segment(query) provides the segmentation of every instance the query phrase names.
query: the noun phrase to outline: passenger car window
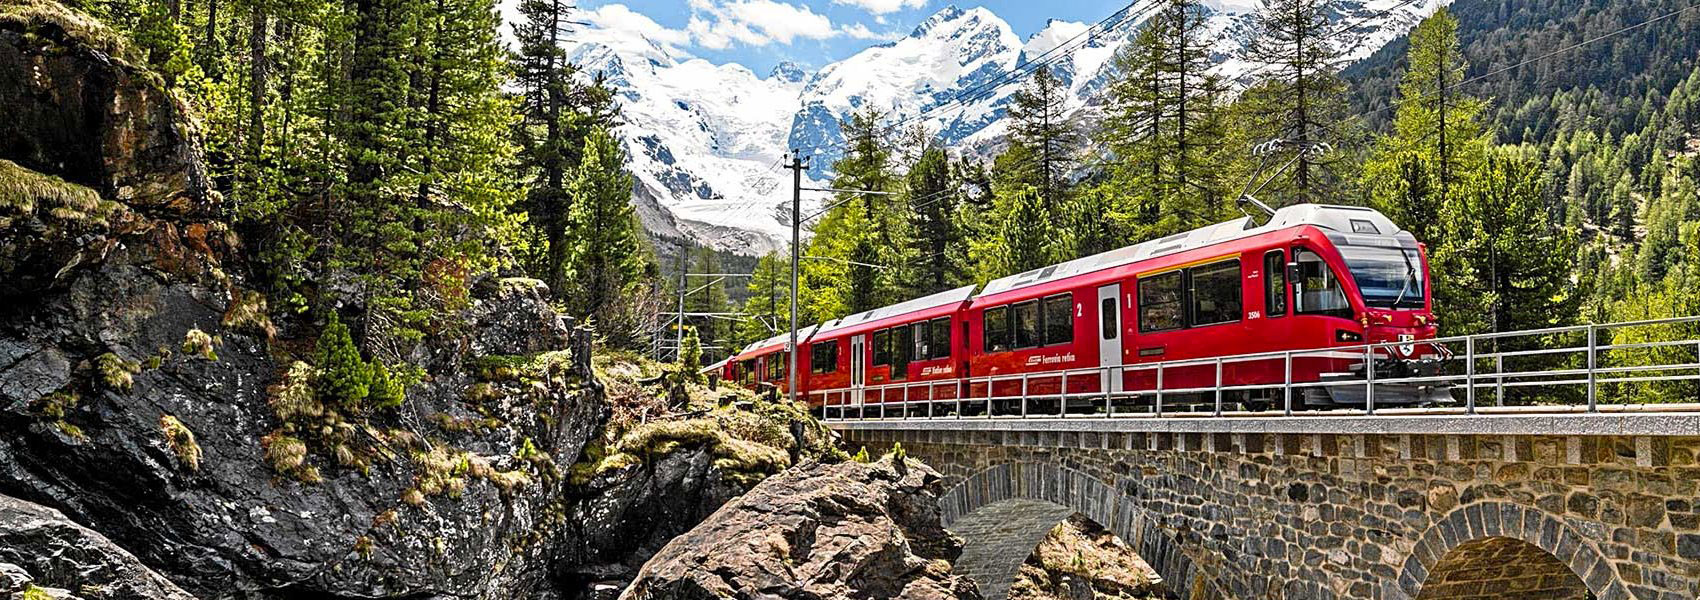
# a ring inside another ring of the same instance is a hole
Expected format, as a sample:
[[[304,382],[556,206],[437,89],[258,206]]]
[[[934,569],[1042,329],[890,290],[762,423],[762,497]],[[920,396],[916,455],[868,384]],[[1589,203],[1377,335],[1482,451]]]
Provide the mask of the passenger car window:
[[[1036,299],[1013,305],[1015,330],[1015,338],[1013,346],[1017,348],[1028,348],[1037,347],[1040,342],[1040,322],[1039,303]]]
[[[882,366],[890,364],[891,358],[889,339],[889,330],[879,330],[874,333],[872,337],[872,366]]]
[[[892,359],[891,378],[895,380],[906,377],[908,365],[913,359],[914,349],[913,330],[910,326],[904,325],[892,329]]]
[[[1139,328],[1141,332],[1154,332],[1181,329],[1184,325],[1182,290],[1183,272],[1178,270],[1163,274],[1140,279],[1138,283],[1139,305]]]
[[[933,352],[930,358],[936,359],[950,357],[950,318],[946,317],[932,320],[930,324],[930,342]]]
[[[912,360],[929,360],[932,356],[932,347],[930,335],[930,330],[928,322],[919,322],[908,326],[912,329],[913,349]]]
[[[1300,248],[1295,250],[1295,261],[1298,265],[1296,279],[1293,283],[1295,306],[1295,314],[1322,315],[1352,318],[1353,311],[1346,297],[1341,281],[1327,263],[1317,254],[1306,249]]]
[[[1106,340],[1115,339],[1118,327],[1117,321],[1118,317],[1117,302],[1116,298],[1104,298],[1101,302],[1100,310],[1101,332],[1102,338]]]
[[[1011,336],[1009,315],[1010,309],[1006,306],[992,308],[984,311],[982,332],[985,351],[989,353],[1006,351],[1010,349],[1010,340]]]
[[[1043,301],[1043,326],[1044,332],[1043,345],[1049,345],[1060,344],[1072,342],[1074,321],[1072,296],[1068,294],[1046,297]]]
[[[818,342],[811,345],[811,373],[822,374],[832,373],[836,371],[837,358],[840,341],[834,340],[826,342]]]
[[[1191,326],[1201,326],[1235,322],[1241,319],[1242,296],[1240,263],[1237,259],[1191,268],[1190,272]]]
[[[1264,265],[1265,313],[1267,317],[1278,317],[1286,314],[1287,305],[1285,251],[1275,250],[1266,254],[1264,258]]]

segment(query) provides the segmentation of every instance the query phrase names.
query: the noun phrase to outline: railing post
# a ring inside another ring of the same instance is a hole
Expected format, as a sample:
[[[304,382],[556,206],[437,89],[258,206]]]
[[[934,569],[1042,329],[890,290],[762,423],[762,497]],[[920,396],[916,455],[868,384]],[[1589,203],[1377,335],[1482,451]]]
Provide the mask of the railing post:
[[[1157,365],[1155,396],[1155,403],[1154,407],[1156,416],[1160,418],[1163,414],[1163,396],[1164,374],[1164,367],[1162,363]]]
[[[1587,393],[1588,413],[1598,412],[1597,391],[1596,357],[1597,353],[1597,327],[1591,323],[1587,329],[1588,354],[1587,359]]]
[[[968,393],[972,388],[971,379],[967,385],[967,389],[962,393],[957,394],[956,403],[956,409],[954,415],[954,419],[961,419],[963,415],[964,400]],[[990,395],[991,391],[989,383],[988,386],[988,398]]]
[[[1114,414],[1113,409],[1113,398],[1112,394],[1113,384],[1110,378],[1112,377],[1111,373],[1117,369],[1114,367],[1102,367],[1103,374],[1100,379],[1103,389],[1105,404],[1105,413],[1107,418],[1113,418]]]
[[[1466,337],[1466,378],[1467,414],[1476,414],[1476,388],[1474,384],[1475,364],[1475,340],[1474,336]]]
[[[1505,407],[1504,390],[1504,375],[1503,356],[1498,356],[1496,351],[1495,363],[1496,377],[1496,405],[1500,407]]]
[[[1223,361],[1219,356],[1215,362],[1215,371],[1214,416],[1221,417],[1223,410],[1223,393],[1222,389],[1223,381]]]
[[[1068,373],[1065,369],[1061,374],[1059,401],[1059,417],[1067,418],[1067,410],[1068,392],[1067,387]]]
[[[926,418],[929,420],[933,419],[934,407],[934,391],[936,387],[936,384],[930,384],[927,389],[927,403]]]
[[[1293,388],[1293,354],[1290,350],[1284,353],[1284,383],[1283,387],[1284,401],[1284,415],[1289,417],[1293,415],[1293,400],[1292,396]]]
[[[1374,350],[1375,346],[1371,344],[1366,346],[1365,357],[1365,368],[1366,382],[1365,386],[1366,396],[1366,413],[1373,416],[1375,410],[1374,385],[1375,373]]]
[[[1028,374],[1024,373],[1021,378],[1020,402],[1021,404],[1021,417],[1024,418],[1028,417],[1028,381],[1029,379]],[[990,401],[988,403],[988,414],[991,414]]]

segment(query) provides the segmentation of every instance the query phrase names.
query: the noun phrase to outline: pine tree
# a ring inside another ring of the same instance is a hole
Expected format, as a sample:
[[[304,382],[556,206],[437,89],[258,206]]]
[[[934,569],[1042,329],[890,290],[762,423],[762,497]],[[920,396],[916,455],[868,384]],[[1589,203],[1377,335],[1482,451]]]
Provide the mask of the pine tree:
[[[970,251],[971,262],[976,266],[978,279],[986,281],[1035,269],[1059,262],[1060,247],[1066,242],[1048,216],[1038,189],[1030,186],[1014,190],[1000,190],[988,219],[990,227],[999,234],[975,238]]]
[[[935,144],[928,144],[905,176],[906,194],[914,237],[912,242],[917,260],[913,278],[905,287],[911,296],[918,297],[946,290],[962,284],[965,280],[961,264],[951,259],[960,253],[965,241],[955,214],[961,202],[955,175],[947,151]]]
[[[1459,90],[1467,65],[1457,39],[1458,22],[1444,6],[1417,26],[1409,36],[1408,67],[1400,87],[1392,135],[1380,137],[1365,166],[1364,187],[1370,194],[1371,203],[1421,240],[1432,245],[1445,242],[1436,226],[1441,208],[1455,182],[1479,167],[1490,141],[1486,126],[1480,122],[1486,103]]]
[[[788,329],[790,277],[788,256],[775,251],[759,258],[746,289],[748,293],[742,312],[748,316],[739,325],[736,345],[740,346],[769,338],[778,331]]]
[[[1000,161],[1000,175],[1006,182],[1033,186],[1037,191],[1046,211],[1053,212],[1065,199],[1069,191],[1069,173],[1077,163],[1076,156],[1083,141],[1082,135],[1066,114],[1068,85],[1043,65],[1033,71],[1022,88],[1012,96],[1008,111],[1010,123],[1010,148],[1006,153],[1011,160]]]
[[[318,395],[347,410],[357,410],[366,399],[370,391],[371,371],[355,346],[348,328],[342,323],[335,311],[331,311],[328,320],[317,341],[313,361],[320,373],[316,380]]]
[[[1570,267],[1576,256],[1575,242],[1568,234],[1550,226],[1541,205],[1540,172],[1537,164],[1517,155],[1515,149],[1490,152],[1483,166],[1462,181],[1455,197],[1442,209],[1441,222],[1450,241],[1435,251],[1437,312],[1451,317],[1446,326],[1455,334],[1534,329],[1567,324],[1573,320],[1578,299],[1571,288]]]
[[[620,300],[622,294],[644,271],[646,260],[642,253],[641,229],[630,202],[634,178],[624,170],[624,154],[617,139],[606,129],[596,128],[584,141],[582,160],[572,172],[567,189],[572,201],[567,238],[574,241],[568,268],[573,275],[564,297],[575,315],[599,320]]]
[[[1243,58],[1267,71],[1242,96],[1240,106],[1249,119],[1249,129],[1265,139],[1282,139],[1283,154],[1276,164],[1292,161],[1292,168],[1279,180],[1281,184],[1273,188],[1300,203],[1328,197],[1338,183],[1334,161],[1315,151],[1315,144],[1339,142],[1345,85],[1336,72],[1340,52],[1330,44],[1330,14],[1336,13],[1335,0],[1269,0],[1255,18],[1256,35],[1247,47]]]
[[[1479,168],[1490,137],[1480,119],[1485,103],[1459,90],[1467,64],[1459,47],[1459,22],[1443,7],[1411,30],[1407,69],[1399,88],[1393,134],[1379,138],[1363,170],[1363,187],[1370,196],[1370,203],[1419,239],[1436,246],[1444,241],[1445,232],[1435,227],[1449,191],[1460,178]]]
[[[1098,136],[1101,143],[1110,148],[1117,160],[1111,165],[1109,178],[1080,214],[1087,216],[1108,210],[1120,228],[1130,231],[1135,239],[1151,239],[1217,222],[1224,216],[1222,141],[1225,136],[1221,102],[1227,93],[1221,80],[1208,72],[1212,65],[1201,37],[1204,16],[1195,1],[1170,0],[1116,59],[1120,77],[1111,85],[1108,123]]]
[[[531,235],[535,240],[527,257],[528,269],[557,290],[569,288],[569,260],[577,241],[568,236],[573,200],[567,190],[569,176],[583,158],[584,140],[594,128],[613,129],[618,117],[612,91],[605,85],[600,73],[587,86],[575,80],[576,68],[567,61],[561,45],[565,40],[573,6],[564,0],[521,0],[518,8],[523,19],[514,26],[518,46],[515,82],[524,94],[520,112],[524,118],[514,132],[521,146],[520,159],[530,177],[528,194],[523,204],[529,218]]]
[[[896,267],[912,262],[913,252],[907,203],[894,195],[900,180],[893,167],[892,143],[886,138],[881,113],[870,109],[857,112],[841,127],[848,144],[845,155],[833,164],[833,189],[878,192],[882,194],[844,193],[834,197],[835,206],[816,224],[802,264],[801,302],[814,320],[826,320],[896,302],[903,296],[903,278]]]

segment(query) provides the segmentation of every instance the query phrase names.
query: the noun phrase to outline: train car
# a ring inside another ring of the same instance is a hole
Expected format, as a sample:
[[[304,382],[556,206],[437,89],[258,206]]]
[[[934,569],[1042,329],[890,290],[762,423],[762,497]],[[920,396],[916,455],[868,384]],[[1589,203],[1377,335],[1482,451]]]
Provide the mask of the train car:
[[[1287,376],[1285,356],[1229,362],[1219,367],[1208,359],[1189,365],[1142,369],[1141,365],[1290,350],[1308,351],[1294,356],[1292,381],[1304,383],[1361,378],[1364,342],[1414,341],[1436,337],[1424,246],[1377,211],[1367,208],[1305,204],[1276,210],[1264,224],[1247,217],[996,280],[975,297],[965,311],[970,328],[968,397],[993,399],[1053,395],[1062,400],[1114,395],[1162,389],[1183,400],[1187,391],[1282,383]],[[1423,386],[1378,388],[1378,404],[1419,404],[1445,400],[1445,391]],[[1362,386],[1307,387],[1303,400],[1311,404],[1362,404]],[[1398,347],[1402,356],[1377,357],[1384,378],[1407,372],[1424,359],[1415,343]],[[1238,393],[1235,400],[1254,409],[1269,405],[1273,389]],[[1329,352],[1330,347],[1359,347]]]
[[[891,403],[917,403],[930,408],[928,401],[954,400],[959,395],[957,377],[964,365],[967,331],[961,327],[961,311],[977,287],[967,286],[826,322],[815,328],[804,348],[807,369],[807,394],[810,405],[836,407]]]
[[[780,393],[789,393],[789,357],[786,351],[791,335],[787,332],[753,343],[727,361],[723,376],[726,380],[755,391],[776,390]],[[814,325],[798,331],[799,345],[814,331]]]
[[[1282,394],[1275,388],[1286,381],[1306,385],[1297,402],[1319,406],[1365,404],[1363,385],[1333,384],[1361,380],[1371,360],[1380,379],[1429,374],[1444,347],[1419,343],[1437,336],[1426,250],[1414,237],[1371,208],[1304,204],[1273,211],[1265,220],[1247,217],[996,280],[979,291],[966,287],[832,321],[800,332],[801,395],[815,407],[918,406],[926,416],[974,405],[1004,415],[1014,410],[1069,411],[1121,401],[1135,407],[1147,396],[1164,395],[1166,403],[1201,402],[1220,387],[1237,387],[1228,399],[1252,409],[1267,407]],[[752,388],[784,386],[784,335],[748,347],[728,363],[729,378]],[[1377,405],[1432,404],[1451,400],[1447,389],[1421,385],[1377,386]],[[1395,344],[1370,355],[1366,343]]]

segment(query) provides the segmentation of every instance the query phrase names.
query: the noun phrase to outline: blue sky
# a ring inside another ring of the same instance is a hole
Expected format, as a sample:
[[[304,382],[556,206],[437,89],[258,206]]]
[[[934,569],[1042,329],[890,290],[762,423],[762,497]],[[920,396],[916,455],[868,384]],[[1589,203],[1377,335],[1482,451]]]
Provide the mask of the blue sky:
[[[763,75],[785,59],[815,69],[872,45],[907,35],[920,22],[953,2],[946,0],[581,0],[579,17],[603,27],[638,32],[715,63],[737,62]],[[1069,0],[1038,2],[1031,0],[1002,0],[983,2],[954,2],[960,9],[983,5],[1010,23],[1017,35],[1025,38],[1041,29],[1049,18],[1093,23],[1124,6],[1127,0]]]

